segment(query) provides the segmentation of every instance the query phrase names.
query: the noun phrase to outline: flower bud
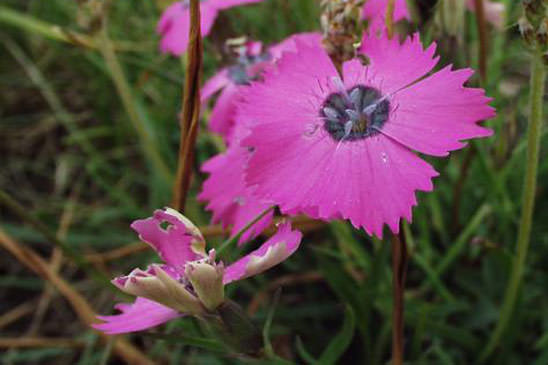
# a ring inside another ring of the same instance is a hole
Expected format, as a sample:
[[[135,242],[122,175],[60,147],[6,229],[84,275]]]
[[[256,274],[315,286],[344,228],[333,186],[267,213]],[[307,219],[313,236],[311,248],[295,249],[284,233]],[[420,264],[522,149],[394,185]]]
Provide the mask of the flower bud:
[[[204,309],[199,300],[180,283],[163,269],[160,265],[152,265],[145,271],[138,269],[133,270],[128,276],[120,277],[113,280],[113,284],[123,291],[131,295],[147,298],[163,305],[174,309],[182,313],[187,313],[196,315],[204,313]]]
[[[224,288],[223,279],[224,269],[223,264],[216,264],[214,260],[214,250],[210,250],[210,257],[213,256],[211,260],[198,261],[189,263],[186,265],[185,274],[191,283],[196,294],[204,306],[209,310],[214,311],[224,300]]]

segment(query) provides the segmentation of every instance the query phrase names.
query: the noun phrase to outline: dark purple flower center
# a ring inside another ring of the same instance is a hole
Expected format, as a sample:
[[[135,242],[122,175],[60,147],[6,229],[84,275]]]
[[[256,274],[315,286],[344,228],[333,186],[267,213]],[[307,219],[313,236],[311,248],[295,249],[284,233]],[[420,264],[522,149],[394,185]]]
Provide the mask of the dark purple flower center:
[[[263,52],[256,55],[244,53],[238,56],[237,61],[235,64],[229,67],[228,72],[230,78],[235,84],[242,85],[248,85],[251,81],[259,79],[262,71],[262,67],[253,67],[260,63],[269,61],[271,59],[271,55],[267,52]]]
[[[330,94],[324,102],[320,111],[320,115],[324,120],[324,128],[331,136],[336,141],[354,141],[363,139],[377,134],[381,129],[388,118],[390,106],[389,102],[378,90],[371,87],[361,85],[357,85],[347,90]]]

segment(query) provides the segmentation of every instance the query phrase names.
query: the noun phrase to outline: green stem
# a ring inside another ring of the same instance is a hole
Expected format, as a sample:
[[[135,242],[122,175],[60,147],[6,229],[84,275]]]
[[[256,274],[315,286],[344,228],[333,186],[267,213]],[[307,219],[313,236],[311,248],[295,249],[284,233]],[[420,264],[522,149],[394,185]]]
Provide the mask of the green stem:
[[[522,211],[517,241],[517,252],[514,258],[509,283],[506,290],[499,320],[484,351],[480,356],[480,362],[485,362],[498,345],[510,321],[519,292],[520,285],[523,277],[526,257],[530,242],[530,237],[533,215],[536,186],[542,119],[542,108],[546,70],[542,58],[542,52],[537,48],[534,53],[531,66],[530,93],[530,118],[528,138],[527,161],[522,206]]]
[[[237,242],[244,233],[265,216],[276,207],[274,206],[270,206],[248,223],[235,235],[222,243],[217,251],[217,255],[221,255],[228,247]]]

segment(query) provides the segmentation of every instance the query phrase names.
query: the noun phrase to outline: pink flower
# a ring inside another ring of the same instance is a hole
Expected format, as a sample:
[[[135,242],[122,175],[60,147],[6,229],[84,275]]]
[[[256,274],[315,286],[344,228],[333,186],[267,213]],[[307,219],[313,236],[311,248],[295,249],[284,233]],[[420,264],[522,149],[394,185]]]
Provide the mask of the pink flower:
[[[384,28],[385,24],[386,14],[387,0],[367,0],[363,8],[362,14],[362,18],[368,20],[370,29],[374,31]],[[406,0],[395,0],[394,13],[393,17],[394,23],[404,19],[410,20],[411,18],[407,7]]]
[[[439,174],[430,165],[418,157],[413,151],[435,156],[447,156],[450,151],[464,147],[462,140],[489,136],[493,131],[479,126],[476,122],[494,117],[494,109],[486,104],[490,101],[481,90],[462,86],[474,72],[470,69],[456,70],[447,67],[428,76],[439,59],[434,57],[435,44],[424,50],[417,34],[401,44],[384,36],[364,36],[361,49],[371,61],[366,67],[357,59],[343,63],[343,82],[322,47],[297,43],[297,53],[285,53],[275,69],[264,73],[264,82],[257,82],[246,89],[238,118],[250,124],[250,135],[243,140],[242,145],[254,149],[246,170],[246,181],[257,197],[277,203],[284,213],[304,213],[320,219],[349,219],[355,227],[362,227],[369,233],[381,237],[384,223],[397,233],[401,216],[411,221],[412,207],[417,204],[415,190],[431,191],[433,187],[431,179]]]
[[[286,51],[295,51],[295,40],[298,39],[305,42],[320,43],[322,36],[318,33],[302,33],[290,37],[276,45],[272,46],[268,50],[264,50],[261,42],[249,42],[241,49],[235,64],[222,69],[205,83],[201,91],[201,99],[202,103],[206,102],[220,90],[220,94],[212,111],[209,123],[210,130],[223,136],[226,142],[230,143],[233,128],[235,123],[234,118],[236,111],[236,104],[240,97],[240,89],[245,86],[249,85],[250,82],[259,78],[265,68],[275,62]]]
[[[505,7],[504,3],[498,2],[494,2],[490,0],[484,0],[483,3],[485,16],[486,20],[492,24],[496,28],[501,30],[504,26],[504,17]],[[469,10],[475,12],[475,0],[467,0],[466,5]]]
[[[206,255],[204,238],[198,229],[189,220],[173,209],[167,208],[163,210],[157,210],[152,217],[134,222],[131,226],[139,235],[140,239],[149,244],[154,248],[166,264],[152,264],[145,270],[135,269],[129,275],[116,278],[111,282],[123,291],[137,297],[134,303],[122,303],[115,306],[122,314],[97,317],[105,323],[92,325],[94,328],[109,334],[127,333],[147,329],[184,315],[200,315],[216,309],[224,300],[224,285],[258,274],[282,262],[295,252],[299,246],[302,236],[300,232],[291,230],[290,224],[283,224],[279,227],[278,232],[257,249],[225,268],[222,263],[215,262],[215,250],[211,250]]]
[[[167,8],[162,15],[157,27],[157,32],[162,36],[160,47],[162,52],[168,52],[176,56],[178,56],[185,52],[188,45],[189,37],[190,21],[189,0],[182,0],[174,3]],[[200,0],[200,13],[201,33],[202,37],[207,36],[211,30],[219,11],[240,5],[259,2],[263,0]]]

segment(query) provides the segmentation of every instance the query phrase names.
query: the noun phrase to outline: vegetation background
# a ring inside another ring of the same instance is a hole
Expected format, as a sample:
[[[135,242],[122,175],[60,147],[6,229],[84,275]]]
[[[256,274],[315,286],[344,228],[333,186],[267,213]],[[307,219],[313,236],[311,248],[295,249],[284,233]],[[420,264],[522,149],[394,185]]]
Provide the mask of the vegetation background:
[[[0,205],[0,242],[16,256],[3,251],[0,260],[0,362],[4,364],[121,364],[113,339],[105,342],[85,322],[91,317],[79,300],[100,314],[110,312],[113,302],[125,299],[100,278],[114,276],[157,260],[151,250],[143,250],[129,224],[132,220],[148,216],[155,209],[169,204],[178,148],[178,116],[184,75],[182,60],[159,53],[155,26],[167,1],[110,1],[108,11],[98,6],[99,0],[3,0],[0,5],[0,188],[4,203]],[[405,225],[411,252],[406,292],[406,361],[419,364],[476,364],[495,326],[514,255],[526,156],[530,56],[516,24],[522,10],[518,1],[506,1],[507,17],[503,30],[488,27],[487,65],[484,83],[476,73],[470,85],[483,85],[499,115],[487,124],[496,130],[494,137],[476,142],[444,159],[429,159],[441,174],[435,181],[435,193],[418,193],[419,205],[414,211],[413,225]],[[389,241],[374,240],[344,222],[327,223],[307,222],[302,248],[286,264],[265,274],[230,287],[228,295],[249,311],[277,355],[295,363],[384,364],[390,359],[391,279]],[[543,132],[535,214],[530,249],[516,309],[496,351],[487,364],[548,364],[548,224],[548,158],[548,137]],[[266,0],[260,4],[224,11],[204,47],[204,80],[227,60],[221,48],[226,37],[245,35],[271,44],[293,33],[319,29],[319,5],[315,0]],[[480,45],[474,12],[447,12],[447,0],[416,0],[413,23],[399,25],[400,34],[420,30],[424,44],[436,40],[444,64],[478,69]],[[159,364],[230,364],[245,361],[219,351],[214,339],[205,337],[192,319],[180,319],[154,331],[128,336],[133,345]],[[186,215],[204,228],[211,246],[222,241],[224,233],[218,226],[209,226],[209,216],[195,199],[205,175],[198,173],[199,164],[223,148],[221,140],[202,128],[198,136],[195,175]],[[19,212],[7,203],[6,195],[25,208]]]

